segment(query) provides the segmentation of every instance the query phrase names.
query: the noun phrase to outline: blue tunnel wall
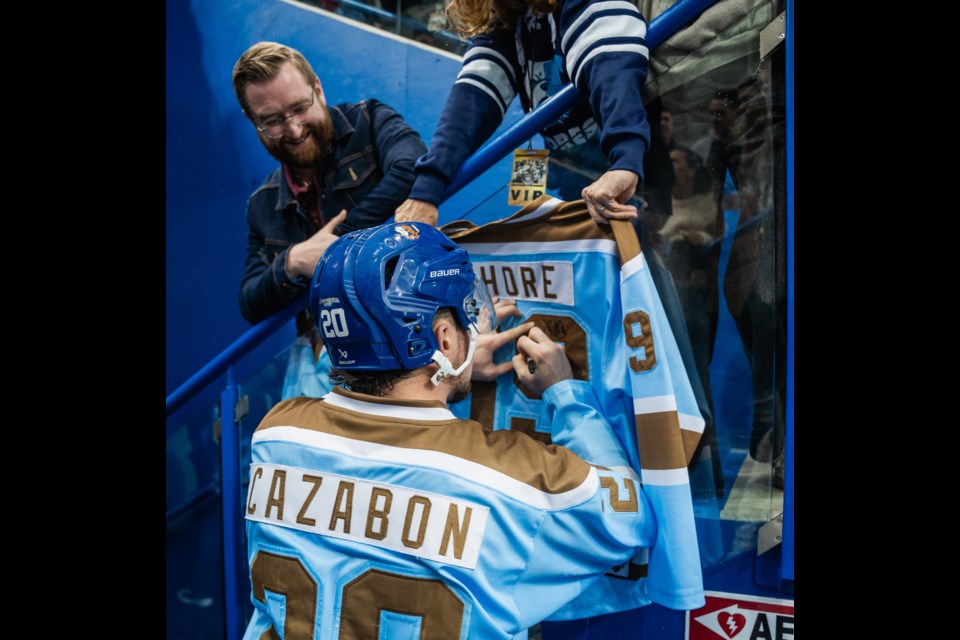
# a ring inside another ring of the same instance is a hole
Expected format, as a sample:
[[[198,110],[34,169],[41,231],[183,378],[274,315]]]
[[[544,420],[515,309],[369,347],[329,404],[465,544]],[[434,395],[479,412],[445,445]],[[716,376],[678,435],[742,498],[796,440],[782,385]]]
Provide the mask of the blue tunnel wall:
[[[168,0],[166,39],[166,391],[168,395],[250,327],[239,313],[237,297],[245,255],[246,237],[245,200],[277,164],[261,145],[239,108],[231,84],[232,66],[245,49],[259,40],[275,40],[301,50],[320,76],[329,105],[375,97],[397,109],[429,144],[438,117],[461,64],[456,57],[299,3],[276,0]],[[510,158],[506,158],[441,208],[441,223],[454,219],[499,188],[508,179]],[[509,211],[505,196],[492,199],[484,213],[499,217]],[[266,347],[278,351],[293,336],[282,332]],[[517,105],[504,121],[510,124],[521,116]]]

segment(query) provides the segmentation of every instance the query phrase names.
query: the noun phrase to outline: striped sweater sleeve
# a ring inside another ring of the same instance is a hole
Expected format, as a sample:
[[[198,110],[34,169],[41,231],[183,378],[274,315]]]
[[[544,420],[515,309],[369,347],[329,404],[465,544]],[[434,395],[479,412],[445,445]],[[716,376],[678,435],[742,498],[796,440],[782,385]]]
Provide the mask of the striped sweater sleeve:
[[[566,0],[559,9],[560,42],[566,72],[579,91],[587,98],[600,126],[602,149],[610,161],[613,169],[631,170],[643,178],[643,158],[649,145],[650,131],[640,90],[647,79],[649,52],[646,40],[647,26],[636,5],[625,0]]]
[[[429,152],[418,161],[415,168],[416,180],[410,194],[411,198],[439,204],[443,192],[465,160],[491,136],[500,124],[517,91],[517,58],[512,32],[501,29],[472,38],[464,57],[462,67],[447,99],[431,143]]]

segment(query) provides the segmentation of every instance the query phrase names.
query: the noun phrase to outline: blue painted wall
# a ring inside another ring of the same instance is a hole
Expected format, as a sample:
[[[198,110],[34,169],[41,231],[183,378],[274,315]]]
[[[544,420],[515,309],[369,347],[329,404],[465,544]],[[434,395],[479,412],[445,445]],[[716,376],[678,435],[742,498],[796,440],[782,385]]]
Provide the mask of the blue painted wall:
[[[167,0],[166,135],[166,387],[169,394],[250,327],[239,313],[237,294],[243,270],[246,238],[245,200],[275,166],[237,105],[230,80],[233,63],[251,44],[263,40],[278,40],[303,52],[319,75],[329,104],[375,97],[397,109],[429,144],[442,107],[460,66],[459,59],[434,49],[417,46],[373,28],[362,27],[306,5],[274,0]],[[440,223],[455,219],[509,180],[509,157],[442,207]],[[508,214],[505,191],[492,199],[483,209],[485,219]],[[517,105],[504,121],[510,124],[521,116]],[[275,351],[292,338],[292,333],[277,337]]]

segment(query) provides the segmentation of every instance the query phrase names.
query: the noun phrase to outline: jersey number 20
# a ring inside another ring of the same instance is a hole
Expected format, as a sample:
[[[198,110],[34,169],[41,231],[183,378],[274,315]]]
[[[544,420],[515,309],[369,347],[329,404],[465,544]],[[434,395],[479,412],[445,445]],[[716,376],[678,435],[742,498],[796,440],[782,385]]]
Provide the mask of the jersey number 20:
[[[465,604],[453,591],[439,580],[401,575],[377,569],[369,569],[343,587],[340,608],[339,640],[366,640],[379,637],[381,610],[418,618],[426,638],[443,638],[457,640],[460,636]],[[318,615],[317,609],[319,586],[298,558],[259,550],[251,566],[251,576],[254,598],[266,605],[266,590],[285,598],[284,640],[306,640],[314,638]],[[261,636],[261,640],[277,640],[279,636],[272,627]]]

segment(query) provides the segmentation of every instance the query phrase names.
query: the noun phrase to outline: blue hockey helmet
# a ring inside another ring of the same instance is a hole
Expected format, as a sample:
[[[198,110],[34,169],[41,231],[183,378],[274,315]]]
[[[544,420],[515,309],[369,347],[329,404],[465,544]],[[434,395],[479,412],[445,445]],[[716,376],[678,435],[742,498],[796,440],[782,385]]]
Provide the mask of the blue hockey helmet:
[[[495,309],[486,286],[475,274],[467,252],[430,224],[414,223],[390,223],[345,234],[330,245],[319,261],[311,284],[309,306],[334,366],[339,369],[357,371],[370,370],[415,369],[435,361],[442,367],[435,377],[435,384],[446,375],[459,375],[471,360],[477,334],[495,329],[497,324]],[[471,333],[470,351],[464,364],[455,371],[439,350],[432,328],[434,316],[440,308],[450,308],[460,325]]]

